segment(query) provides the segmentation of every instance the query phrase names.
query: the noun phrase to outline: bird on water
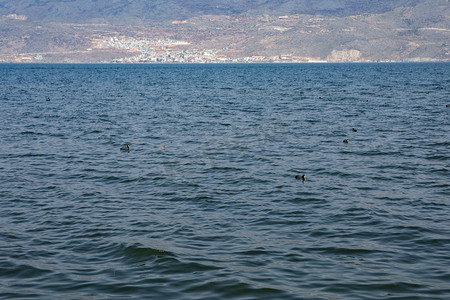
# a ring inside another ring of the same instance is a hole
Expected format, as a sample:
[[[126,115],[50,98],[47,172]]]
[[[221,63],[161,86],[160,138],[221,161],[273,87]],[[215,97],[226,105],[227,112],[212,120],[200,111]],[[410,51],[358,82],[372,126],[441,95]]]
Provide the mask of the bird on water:
[[[295,179],[301,180],[300,179],[304,181],[306,180],[306,175],[302,174],[304,175],[297,175],[296,174]]]
[[[344,138],[343,143],[349,143],[349,140],[347,139],[345,139]]]
[[[130,147],[127,143],[126,146],[122,146],[120,149],[120,150],[125,151],[129,151],[130,149]]]
[[[353,128],[352,129],[353,132],[357,132],[357,129]]]

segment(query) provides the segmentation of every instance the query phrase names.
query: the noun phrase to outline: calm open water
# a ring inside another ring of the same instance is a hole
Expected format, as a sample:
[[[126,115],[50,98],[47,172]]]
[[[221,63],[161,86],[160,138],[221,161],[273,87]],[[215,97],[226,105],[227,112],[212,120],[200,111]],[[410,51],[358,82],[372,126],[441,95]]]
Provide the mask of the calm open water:
[[[450,106],[450,64],[346,64],[302,65],[0,65],[0,299],[450,299]],[[124,144],[130,144],[130,152],[119,150]],[[306,174],[305,182],[294,176]]]

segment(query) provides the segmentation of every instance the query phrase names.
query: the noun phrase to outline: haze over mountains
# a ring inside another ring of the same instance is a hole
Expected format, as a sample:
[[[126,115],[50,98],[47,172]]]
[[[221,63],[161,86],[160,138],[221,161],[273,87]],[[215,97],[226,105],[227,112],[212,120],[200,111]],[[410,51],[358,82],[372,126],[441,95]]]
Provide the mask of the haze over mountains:
[[[304,14],[330,16],[347,16],[368,13],[384,13],[400,7],[410,7],[426,1],[422,0],[324,0],[274,0],[270,1],[228,0],[156,0],[152,1],[140,0],[131,1],[117,0],[50,0],[46,1],[32,0],[22,0],[8,1],[2,0],[0,5],[1,13],[5,15],[12,13],[28,15],[31,20],[36,21],[69,22],[78,23],[107,22],[113,24],[130,24],[142,22],[162,22],[174,19],[187,19],[204,15],[236,15],[249,14],[253,15],[264,14]]]
[[[318,61],[341,62],[390,61],[450,61],[450,5],[448,0],[275,0],[270,1],[258,0],[199,0],[134,1],[120,0],[22,0],[10,1],[0,0],[0,62],[313,62]]]

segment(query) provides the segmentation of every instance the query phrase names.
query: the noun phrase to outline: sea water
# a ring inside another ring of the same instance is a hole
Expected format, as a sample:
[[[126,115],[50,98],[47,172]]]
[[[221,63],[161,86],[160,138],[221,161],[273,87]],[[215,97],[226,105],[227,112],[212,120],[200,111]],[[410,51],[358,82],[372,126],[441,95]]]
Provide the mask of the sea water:
[[[450,106],[450,63],[417,64],[356,64],[105,65],[0,65],[0,299],[450,299]],[[119,150],[128,143],[130,151]]]

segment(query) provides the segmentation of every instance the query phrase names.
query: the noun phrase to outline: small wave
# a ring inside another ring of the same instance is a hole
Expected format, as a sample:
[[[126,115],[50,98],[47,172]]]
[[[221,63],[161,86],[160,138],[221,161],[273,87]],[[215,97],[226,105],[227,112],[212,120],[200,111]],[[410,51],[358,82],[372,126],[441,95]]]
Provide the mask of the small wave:
[[[360,178],[360,175],[358,174],[354,174],[342,171],[336,170],[332,170],[328,171],[329,170],[320,172],[321,175],[335,176],[345,178]]]
[[[8,263],[8,265],[2,267],[0,271],[0,277],[6,276],[5,277],[22,279],[29,278],[36,278],[52,273],[52,271],[27,264],[21,264],[19,265],[11,263]]]
[[[25,135],[44,135],[43,133],[32,131],[23,131],[21,132],[20,133],[20,134]]]
[[[48,156],[48,154],[38,153],[28,153],[20,155],[22,157],[43,157]]]
[[[131,262],[136,263],[154,260],[157,259],[162,259],[175,258],[176,256],[172,253],[168,251],[155,248],[147,247],[141,244],[134,244],[129,246],[121,245],[118,247],[123,253],[124,259]]]
[[[327,201],[322,198],[314,197],[307,197],[303,196],[305,197],[296,197],[289,200],[289,202],[294,203],[310,203],[312,202],[317,204],[318,203],[326,203]]]
[[[446,161],[450,158],[449,157],[444,155],[430,155],[425,157],[426,160],[431,160]]]
[[[307,248],[306,251],[314,253],[330,254],[339,255],[366,255],[376,253],[380,253],[380,251],[378,250],[367,249],[361,248],[354,248],[332,247],[322,247],[316,248],[318,247],[314,248]]]
[[[242,282],[236,279],[225,279],[219,280],[209,280],[198,284],[194,284],[182,291],[185,293],[194,293],[196,294],[207,293],[211,299],[289,299],[290,294],[281,290],[270,287],[264,287],[256,283],[252,284],[252,282],[247,280],[247,282]]]
[[[260,249],[252,249],[254,250],[249,250],[236,252],[233,254],[248,256],[254,257],[257,256],[262,256],[267,255],[270,253],[266,250]]]

